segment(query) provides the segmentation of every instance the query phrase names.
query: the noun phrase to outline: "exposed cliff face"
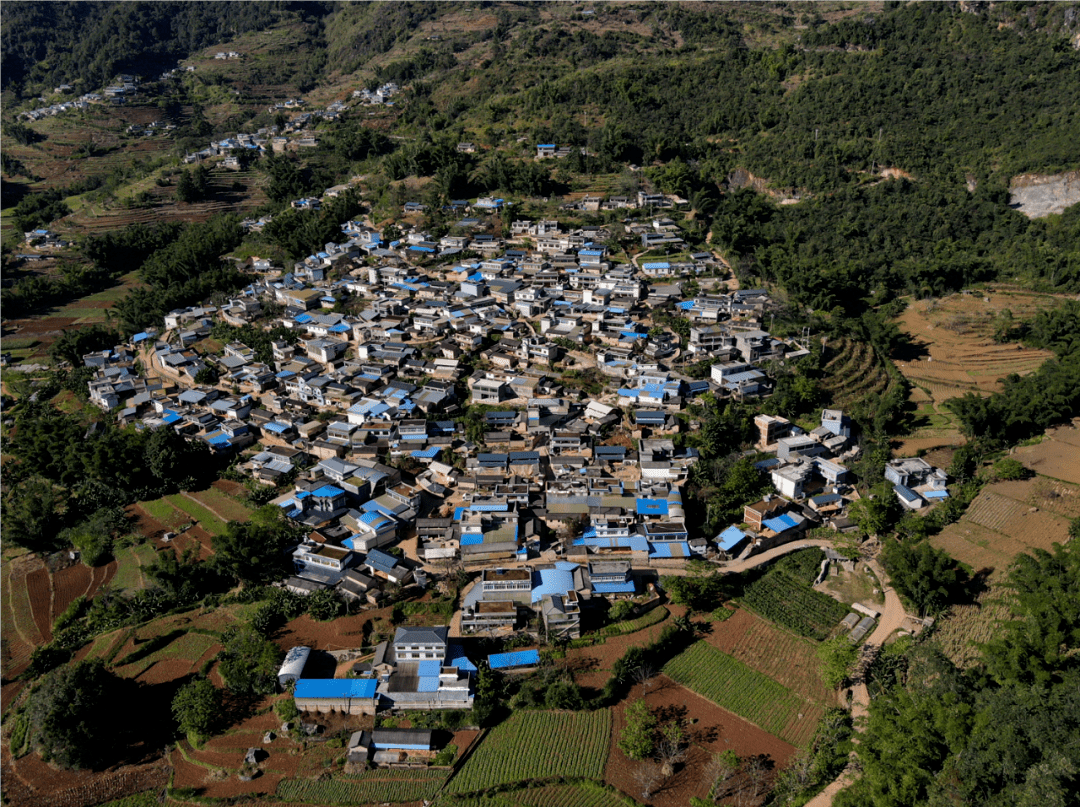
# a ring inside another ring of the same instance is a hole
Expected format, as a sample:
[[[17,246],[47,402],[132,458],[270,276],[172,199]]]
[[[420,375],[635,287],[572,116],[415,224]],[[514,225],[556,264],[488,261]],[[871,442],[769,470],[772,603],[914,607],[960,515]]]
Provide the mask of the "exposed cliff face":
[[[1010,205],[1030,218],[1040,218],[1053,214],[1060,213],[1068,207],[1080,201],[1080,169],[1055,175],[1023,174],[1013,177],[1010,183]]]

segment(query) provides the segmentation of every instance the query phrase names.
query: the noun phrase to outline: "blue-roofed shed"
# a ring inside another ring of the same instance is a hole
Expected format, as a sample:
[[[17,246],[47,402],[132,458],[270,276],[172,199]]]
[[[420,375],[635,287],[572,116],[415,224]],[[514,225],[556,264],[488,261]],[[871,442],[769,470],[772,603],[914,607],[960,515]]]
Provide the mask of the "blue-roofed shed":
[[[762,521],[764,527],[776,533],[781,533],[798,525],[795,519],[789,514],[784,514],[773,518]]]
[[[539,663],[539,652],[536,648],[531,650],[516,651],[504,653],[492,654],[488,656],[488,661],[490,669],[509,669],[519,667],[524,667],[537,666]]]
[[[729,526],[717,536],[716,541],[719,548],[725,552],[730,552],[749,537],[741,530],[734,526]]]

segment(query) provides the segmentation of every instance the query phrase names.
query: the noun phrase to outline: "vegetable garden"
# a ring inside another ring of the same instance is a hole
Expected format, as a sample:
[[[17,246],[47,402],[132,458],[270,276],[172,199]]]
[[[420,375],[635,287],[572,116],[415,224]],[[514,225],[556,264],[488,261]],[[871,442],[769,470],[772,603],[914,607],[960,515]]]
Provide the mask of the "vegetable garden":
[[[763,575],[747,586],[741,598],[743,604],[765,618],[804,636],[823,641],[849,610],[847,606],[812,588],[813,573],[808,576],[808,570],[814,572],[822,556],[820,550],[810,549],[789,556],[775,563]]]
[[[608,636],[623,635],[635,632],[659,623],[665,620],[669,614],[668,610],[661,606],[657,606],[636,619],[627,620],[603,627],[599,632],[603,635]]]
[[[700,640],[665,665],[662,671],[669,677],[720,706],[746,719],[773,735],[794,743],[799,742],[785,729],[804,707],[805,702],[778,683]]]
[[[606,786],[590,781],[584,781],[571,784],[564,784],[522,789],[511,792],[489,794],[479,797],[456,798],[449,797],[438,802],[441,807],[629,807],[636,803]]]
[[[447,786],[450,793],[472,793],[505,784],[560,777],[602,778],[612,729],[610,710],[602,709],[591,712],[518,712],[493,729]]]
[[[284,801],[312,804],[350,804],[415,802],[429,800],[433,798],[447,778],[446,772],[426,769],[410,770],[376,770],[358,777],[340,776],[325,780],[308,780],[284,779],[277,786],[277,796]]]

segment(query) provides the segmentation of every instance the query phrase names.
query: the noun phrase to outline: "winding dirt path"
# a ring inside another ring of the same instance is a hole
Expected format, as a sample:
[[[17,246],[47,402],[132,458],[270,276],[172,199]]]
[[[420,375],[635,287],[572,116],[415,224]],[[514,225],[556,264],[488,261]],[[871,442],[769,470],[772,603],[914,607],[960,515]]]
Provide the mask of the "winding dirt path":
[[[906,616],[906,612],[897,594],[890,584],[887,575],[876,561],[872,560],[866,562],[877,577],[883,589],[886,602],[877,627],[864,644],[852,691],[851,711],[855,730],[860,733],[865,727],[870,698],[864,679],[865,672],[887,640],[902,624]],[[831,783],[820,793],[808,802],[806,807],[831,807],[833,800],[838,793],[857,779],[856,756],[854,750],[848,764],[837,779]],[[853,740],[859,742],[857,735]]]

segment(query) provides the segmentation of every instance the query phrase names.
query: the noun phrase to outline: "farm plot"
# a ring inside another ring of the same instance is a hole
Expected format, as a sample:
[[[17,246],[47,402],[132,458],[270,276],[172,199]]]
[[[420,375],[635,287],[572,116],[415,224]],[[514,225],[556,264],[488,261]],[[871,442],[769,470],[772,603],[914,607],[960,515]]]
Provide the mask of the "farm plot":
[[[448,785],[449,793],[470,793],[503,784],[558,777],[574,777],[599,779],[603,776],[611,730],[611,715],[609,710],[604,709],[591,712],[570,713],[537,711],[516,713],[492,730]]]
[[[841,339],[829,348],[836,353],[826,365],[823,385],[837,406],[842,406],[871,394],[882,393],[889,384],[889,378],[878,360],[871,347],[864,343]]]
[[[1039,490],[1047,492],[1050,480],[1031,479],[1020,482],[995,483],[981,491],[962,518],[931,539],[933,545],[948,552],[953,557],[977,570],[988,568],[1004,570],[1015,555],[1033,548],[1051,549],[1053,543],[1067,541],[1069,521],[1066,517],[1032,505],[1032,501],[1038,502]]]
[[[609,788],[592,782],[580,782],[566,785],[554,785],[536,788],[526,788],[514,792],[491,794],[480,797],[441,799],[435,803],[443,807],[633,807],[637,803]]]
[[[994,490],[1005,496],[1038,508],[1049,511],[1059,516],[1069,519],[1080,517],[1080,486],[1045,477],[1037,477],[1033,479],[998,483],[994,485]]]
[[[24,559],[5,563],[3,567],[2,608],[0,615],[0,631],[3,638],[2,669],[5,676],[9,676],[23,667],[29,661],[31,652],[41,641],[33,616],[25,583],[25,575],[30,567]]]
[[[276,794],[281,801],[311,804],[352,804],[418,802],[432,799],[447,779],[447,771],[418,769],[414,770],[376,770],[357,777],[339,776],[326,780],[307,780],[285,779],[278,783]]]
[[[947,613],[936,621],[932,640],[958,667],[965,668],[973,666],[980,660],[978,645],[990,641],[1000,623],[1009,618],[1009,606],[992,590],[983,595],[978,603],[951,607]]]
[[[933,546],[944,551],[957,560],[970,566],[977,571],[986,569],[1003,570],[1008,566],[1013,554],[1005,549],[1007,541],[1003,535],[963,519],[950,525],[929,540]]]
[[[704,638],[706,642],[800,695],[815,701],[826,702],[830,694],[821,679],[820,664],[811,641],[775,627],[771,624],[741,610],[746,618],[746,626],[733,635],[714,630],[716,637],[709,635]]]
[[[190,522],[190,517],[185,513],[179,510],[166,499],[157,499],[148,501],[139,502],[136,506],[154,519],[166,526],[175,527]]]
[[[167,501],[175,507],[189,515],[193,520],[198,521],[200,526],[211,535],[222,535],[225,531],[225,523],[209,509],[186,493],[181,493],[166,497]]]
[[[827,595],[815,590],[797,574],[795,567],[781,560],[775,564],[759,578],[750,584],[743,592],[740,602],[762,616],[803,636],[823,640],[848,613],[848,608]],[[815,557],[821,553],[814,549]]]
[[[599,632],[606,636],[624,635],[633,633],[664,621],[669,616],[669,611],[661,606],[657,606],[636,619],[629,620],[606,626]]]
[[[1042,475],[1080,485],[1080,463],[1076,459],[1080,451],[1080,419],[1074,419],[1071,425],[1048,430],[1044,439],[1036,445],[1020,447],[1015,452],[1016,457],[1030,469]]]
[[[33,618],[39,632],[46,642],[50,641],[52,637],[51,619],[52,607],[52,598],[49,572],[47,568],[40,567],[27,574],[25,580]]]
[[[51,617],[52,621],[63,612],[71,602],[80,596],[87,594],[93,580],[93,574],[91,569],[79,563],[55,572],[52,579],[53,593],[53,605]]]
[[[214,486],[203,491],[186,493],[188,496],[204,506],[224,521],[247,521],[250,517],[253,510]]]
[[[115,553],[118,561],[118,568],[114,580],[114,587],[119,591],[136,590],[146,587],[146,581],[142,570],[153,562],[157,553],[151,544],[141,544],[140,545],[119,550]]]
[[[669,677],[720,706],[748,720],[768,732],[790,742],[798,742],[785,729],[804,707],[804,701],[780,684],[703,641],[699,641],[664,665],[663,672]]]
[[[18,561],[12,567],[7,600],[13,617],[14,625],[19,636],[33,648],[45,642],[38,628],[38,621],[35,617],[31,583],[31,577],[42,570],[41,561],[35,556],[29,556]]]
[[[150,653],[134,660],[120,659],[115,671],[121,677],[136,678],[142,675],[156,665],[161,665],[162,669],[171,668],[178,674],[168,676],[166,681],[188,674],[210,648],[217,644],[216,638],[203,634],[189,633],[178,637]],[[145,640],[151,642],[155,640]]]

